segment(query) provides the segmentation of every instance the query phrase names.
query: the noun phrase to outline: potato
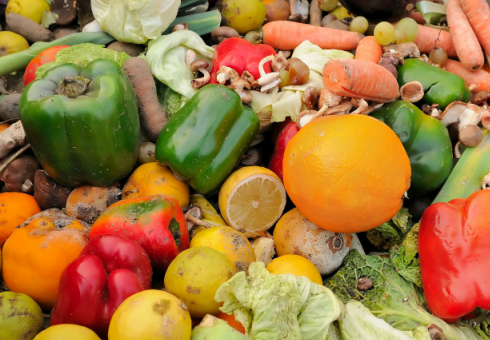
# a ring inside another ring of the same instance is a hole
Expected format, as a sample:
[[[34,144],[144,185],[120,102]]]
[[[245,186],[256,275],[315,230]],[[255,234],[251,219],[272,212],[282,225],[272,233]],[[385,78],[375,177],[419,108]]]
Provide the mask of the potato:
[[[330,274],[341,266],[343,258],[347,255],[352,239],[351,234],[336,233],[328,231],[318,227],[307,219],[297,208],[295,208],[283,215],[276,225],[273,236],[276,246],[276,251],[278,256],[293,254],[303,256],[313,263],[322,275]]]
[[[188,308],[190,315],[194,318],[201,318],[208,314],[216,315],[219,311],[219,307],[223,304],[215,302],[214,297],[219,286],[230,279],[236,272],[234,264],[222,253],[210,247],[194,247],[181,252],[172,262],[167,270],[164,280],[165,290],[182,300]]]

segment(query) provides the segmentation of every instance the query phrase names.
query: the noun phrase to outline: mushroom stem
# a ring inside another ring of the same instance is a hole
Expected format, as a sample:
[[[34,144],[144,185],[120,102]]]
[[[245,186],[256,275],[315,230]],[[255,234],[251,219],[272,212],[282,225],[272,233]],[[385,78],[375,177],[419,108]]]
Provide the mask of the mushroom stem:
[[[198,69],[203,75],[203,77],[194,79],[191,82],[191,84],[194,89],[198,89],[207,84],[210,80],[210,75],[208,71],[204,68],[200,68]]]
[[[197,59],[197,55],[196,54],[192,49],[188,49],[186,52],[185,60],[187,65],[190,70],[191,68],[191,64]]]

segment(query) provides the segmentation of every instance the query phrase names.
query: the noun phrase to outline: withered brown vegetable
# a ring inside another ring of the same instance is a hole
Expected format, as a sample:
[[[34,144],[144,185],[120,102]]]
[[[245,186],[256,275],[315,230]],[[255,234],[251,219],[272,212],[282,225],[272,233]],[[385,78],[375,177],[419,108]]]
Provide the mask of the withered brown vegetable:
[[[37,170],[34,176],[34,198],[42,210],[53,208],[65,208],[67,199],[72,190],[71,188],[64,187],[57,183],[43,170]]]

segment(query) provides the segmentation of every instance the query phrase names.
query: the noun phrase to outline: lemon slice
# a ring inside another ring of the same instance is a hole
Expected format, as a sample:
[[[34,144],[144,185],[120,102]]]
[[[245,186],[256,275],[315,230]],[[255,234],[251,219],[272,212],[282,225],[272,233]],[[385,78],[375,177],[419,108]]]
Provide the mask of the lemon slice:
[[[228,225],[242,232],[247,233],[264,231],[272,227],[277,220],[281,217],[286,203],[286,192],[282,181],[269,169],[257,166],[244,167],[231,174],[222,187],[219,194],[219,206],[222,214]]]

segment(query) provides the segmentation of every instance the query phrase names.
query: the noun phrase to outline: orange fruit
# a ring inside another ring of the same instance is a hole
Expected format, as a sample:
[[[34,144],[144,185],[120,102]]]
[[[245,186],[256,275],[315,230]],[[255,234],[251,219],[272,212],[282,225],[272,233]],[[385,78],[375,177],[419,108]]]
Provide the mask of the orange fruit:
[[[41,211],[41,210],[34,198],[27,194],[21,193],[8,192],[0,194],[0,248],[10,236],[16,227],[17,227],[24,223],[27,219]]]
[[[410,187],[411,170],[408,156],[396,134],[385,124],[371,117],[362,115],[339,115],[320,118],[309,123],[298,132],[287,145],[283,161],[284,181],[287,192],[299,211],[309,220],[316,225],[327,230],[340,233],[362,232],[372,229],[391,219],[401,208],[403,195]]]
[[[292,274],[296,276],[302,276],[306,277],[314,283],[318,284],[323,285],[322,278],[318,270],[313,263],[312,263],[307,259],[301,256],[297,255],[290,254],[278,257],[270,262],[266,268],[270,273],[275,274]]]

